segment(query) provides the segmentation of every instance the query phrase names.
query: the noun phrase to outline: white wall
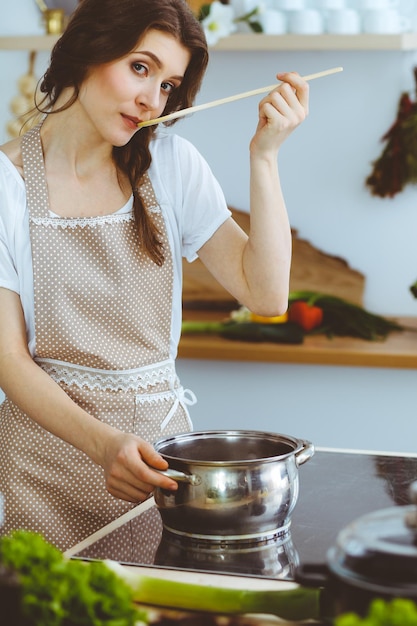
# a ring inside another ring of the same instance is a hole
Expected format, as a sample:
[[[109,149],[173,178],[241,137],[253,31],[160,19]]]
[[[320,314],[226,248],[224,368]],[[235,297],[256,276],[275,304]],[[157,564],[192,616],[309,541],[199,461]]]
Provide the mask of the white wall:
[[[363,184],[382,148],[380,139],[395,119],[399,97],[404,89],[414,94],[413,68],[417,61],[415,52],[328,52],[212,52],[207,79],[197,101],[202,102],[273,83],[276,72],[293,69],[305,74],[336,66],[343,66],[345,72],[311,82],[311,111],[308,120],[289,140],[281,152],[280,167],[292,226],[298,229],[299,235],[329,253],[341,256],[366,276],[365,305],[377,313],[399,315],[417,315],[417,303],[409,292],[409,286],[417,277],[417,187],[411,187],[394,199],[374,199]],[[196,427],[250,427],[277,430],[310,438],[318,445],[409,451],[416,451],[417,428],[414,414],[416,405],[416,372],[405,370],[211,362],[181,360],[179,370],[185,386],[192,388],[199,396],[199,402],[192,410]],[[196,114],[175,125],[176,131],[191,139],[206,157],[223,186],[229,203],[239,209],[248,209],[248,142],[256,124],[257,102],[254,98]],[[16,79],[27,70],[27,53],[0,51],[0,139],[5,139],[4,126],[9,117],[8,104],[16,92]],[[7,5],[8,19],[22,20],[21,5],[30,0],[18,0]],[[47,62],[48,54],[38,55],[37,70],[39,74]]]
[[[385,314],[417,315],[417,303],[409,292],[409,286],[417,277],[416,231],[417,227],[417,187],[411,187],[394,199],[378,199],[371,196],[364,182],[371,169],[371,162],[378,157],[382,148],[381,137],[394,121],[399,97],[403,90],[414,90],[413,66],[417,61],[415,52],[333,52],[278,52],[212,53],[210,70],[199,100],[204,101],[272,83],[277,71],[294,69],[304,74],[336,66],[343,66],[345,72],[311,82],[311,108],[308,120],[288,141],[282,150],[280,160],[282,179],[292,226],[298,229],[299,235],[329,253],[341,256],[366,276],[365,302],[368,307]],[[248,173],[247,146],[256,122],[257,98],[252,98],[194,115],[178,124],[178,131],[194,141],[208,159],[225,190],[228,201],[237,208],[248,209]]]
[[[371,196],[364,182],[382,148],[380,138],[395,120],[399,96],[405,90],[415,91],[413,71],[417,56],[415,52],[336,52],[213,53],[209,72],[199,102],[269,84],[277,71],[289,69],[305,74],[340,65],[344,67],[344,73],[311,82],[311,111],[307,122],[289,139],[280,156],[280,168],[292,226],[298,229],[299,235],[329,253],[341,256],[366,276],[365,305],[376,312],[389,315],[417,315],[417,303],[408,290],[417,277],[417,187],[410,187],[393,199],[379,199]],[[183,382],[197,394],[199,402],[192,410],[195,428],[254,428],[288,433],[311,439],[316,445],[402,452],[417,452],[416,371],[363,368],[308,366],[255,363],[224,363],[181,360],[179,369]],[[225,190],[229,203],[238,208],[248,209],[248,182],[247,145],[255,124],[257,100],[251,99],[198,114],[178,124],[178,130],[196,143],[208,159]]]
[[[409,370],[394,370],[374,368],[361,368],[237,362],[221,363],[213,361],[181,360],[178,364],[178,371],[185,386],[193,390],[199,400],[190,410],[195,429],[245,429],[270,430],[309,439],[319,446],[413,453],[417,452],[417,422],[416,417],[417,397],[416,372]]]

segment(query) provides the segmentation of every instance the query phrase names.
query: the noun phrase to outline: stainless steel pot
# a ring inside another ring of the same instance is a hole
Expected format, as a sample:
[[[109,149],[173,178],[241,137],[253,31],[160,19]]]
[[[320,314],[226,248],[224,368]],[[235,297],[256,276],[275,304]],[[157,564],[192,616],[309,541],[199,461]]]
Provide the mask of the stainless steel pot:
[[[234,540],[265,537],[288,531],[299,490],[298,467],[310,459],[314,453],[314,447],[310,442],[281,434],[256,431],[221,431],[217,430],[187,433],[160,440],[154,444],[156,449],[168,462],[171,474],[178,481],[178,490],[174,492],[157,488],[154,493],[155,501],[159,509],[163,524],[169,531],[191,537]]]

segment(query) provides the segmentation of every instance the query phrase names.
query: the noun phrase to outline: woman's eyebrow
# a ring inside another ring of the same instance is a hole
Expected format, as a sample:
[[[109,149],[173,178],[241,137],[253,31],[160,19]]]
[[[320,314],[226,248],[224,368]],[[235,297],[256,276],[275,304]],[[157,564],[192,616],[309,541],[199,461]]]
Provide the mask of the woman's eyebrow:
[[[158,67],[160,70],[163,66],[163,65],[159,58],[153,52],[144,50],[134,50],[133,53],[136,54],[142,54],[151,58]],[[184,79],[184,75],[175,75],[171,78],[181,81]]]
[[[135,54],[143,54],[151,58],[160,69],[162,65],[162,64],[159,58],[153,52],[140,49],[133,50],[134,55]]]

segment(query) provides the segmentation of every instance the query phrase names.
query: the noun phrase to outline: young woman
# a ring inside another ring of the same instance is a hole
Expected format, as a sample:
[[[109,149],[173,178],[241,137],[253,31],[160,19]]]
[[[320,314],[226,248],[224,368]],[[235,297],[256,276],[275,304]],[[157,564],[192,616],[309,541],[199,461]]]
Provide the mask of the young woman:
[[[203,31],[184,0],[82,0],[52,53],[50,65],[41,83],[43,121],[0,149],[0,386],[7,395],[0,412],[0,490],[6,502],[4,533],[18,527],[35,530],[65,550],[147,497],[156,486],[175,490],[177,483],[157,472],[167,465],[154,450],[151,443],[160,437],[192,429],[187,407],[195,399],[182,388],[174,369],[181,324],[181,258],[199,258],[240,303],[263,315],[281,314],[287,307],[292,238],[277,171],[277,154],[282,143],[308,113],[308,86],[296,73],[278,74],[277,88],[260,102],[257,129],[250,143],[251,185],[251,230],[248,238],[232,220],[222,193],[207,164],[190,143],[153,125],[139,130],[136,124],[191,105],[198,90],[209,58]]]

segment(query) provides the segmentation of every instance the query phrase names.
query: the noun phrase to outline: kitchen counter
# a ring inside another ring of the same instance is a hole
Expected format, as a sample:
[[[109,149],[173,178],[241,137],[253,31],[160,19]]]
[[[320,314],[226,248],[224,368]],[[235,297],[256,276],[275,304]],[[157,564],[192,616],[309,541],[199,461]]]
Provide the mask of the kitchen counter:
[[[139,567],[143,574],[202,585],[231,586],[246,589],[288,589],[294,587],[292,568],[298,564],[325,563],[328,549],[333,545],[340,530],[359,517],[376,510],[409,504],[409,486],[417,477],[417,455],[396,455],[385,452],[318,448],[313,458],[300,467],[299,476],[300,481],[299,498],[292,516],[291,533],[283,542],[261,542],[249,551],[245,548],[241,555],[245,559],[236,559],[227,546],[202,547],[201,543],[190,553],[189,545],[185,546],[186,562],[182,561],[178,549],[174,560],[161,564],[158,558],[162,544],[166,548],[160,516],[156,516],[160,527],[160,538],[145,536],[141,533],[136,534],[142,544],[148,546],[152,544],[148,560],[137,560],[134,556],[127,562],[129,567]],[[117,541],[117,533],[124,530],[125,523],[115,527],[116,519],[107,530],[98,531],[99,539],[92,537],[73,549],[70,556],[77,556],[81,558],[108,558],[113,538]],[[220,621],[228,626],[266,626],[286,623],[271,617],[258,617],[252,622],[249,616],[235,617],[231,622]],[[137,507],[138,513],[130,516],[129,524],[140,524],[143,511],[156,513],[154,503],[147,501]],[[217,626],[217,621],[197,621],[186,621],[187,626],[206,624]],[[280,546],[285,546],[285,554],[280,550]],[[128,532],[132,532],[133,527],[127,527]],[[135,543],[133,550],[139,549]],[[291,549],[286,545],[289,540]]]
[[[373,342],[347,337],[335,337],[330,339],[323,335],[307,336],[302,345],[291,345],[271,343],[255,343],[230,340],[214,335],[186,335],[181,338],[178,357],[188,359],[199,359],[237,361],[256,361],[260,362],[373,367],[417,369],[417,317],[402,317],[396,319],[406,330],[391,333],[386,340]],[[226,318],[227,314],[214,311],[190,311],[184,310],[184,319],[217,320]]]

